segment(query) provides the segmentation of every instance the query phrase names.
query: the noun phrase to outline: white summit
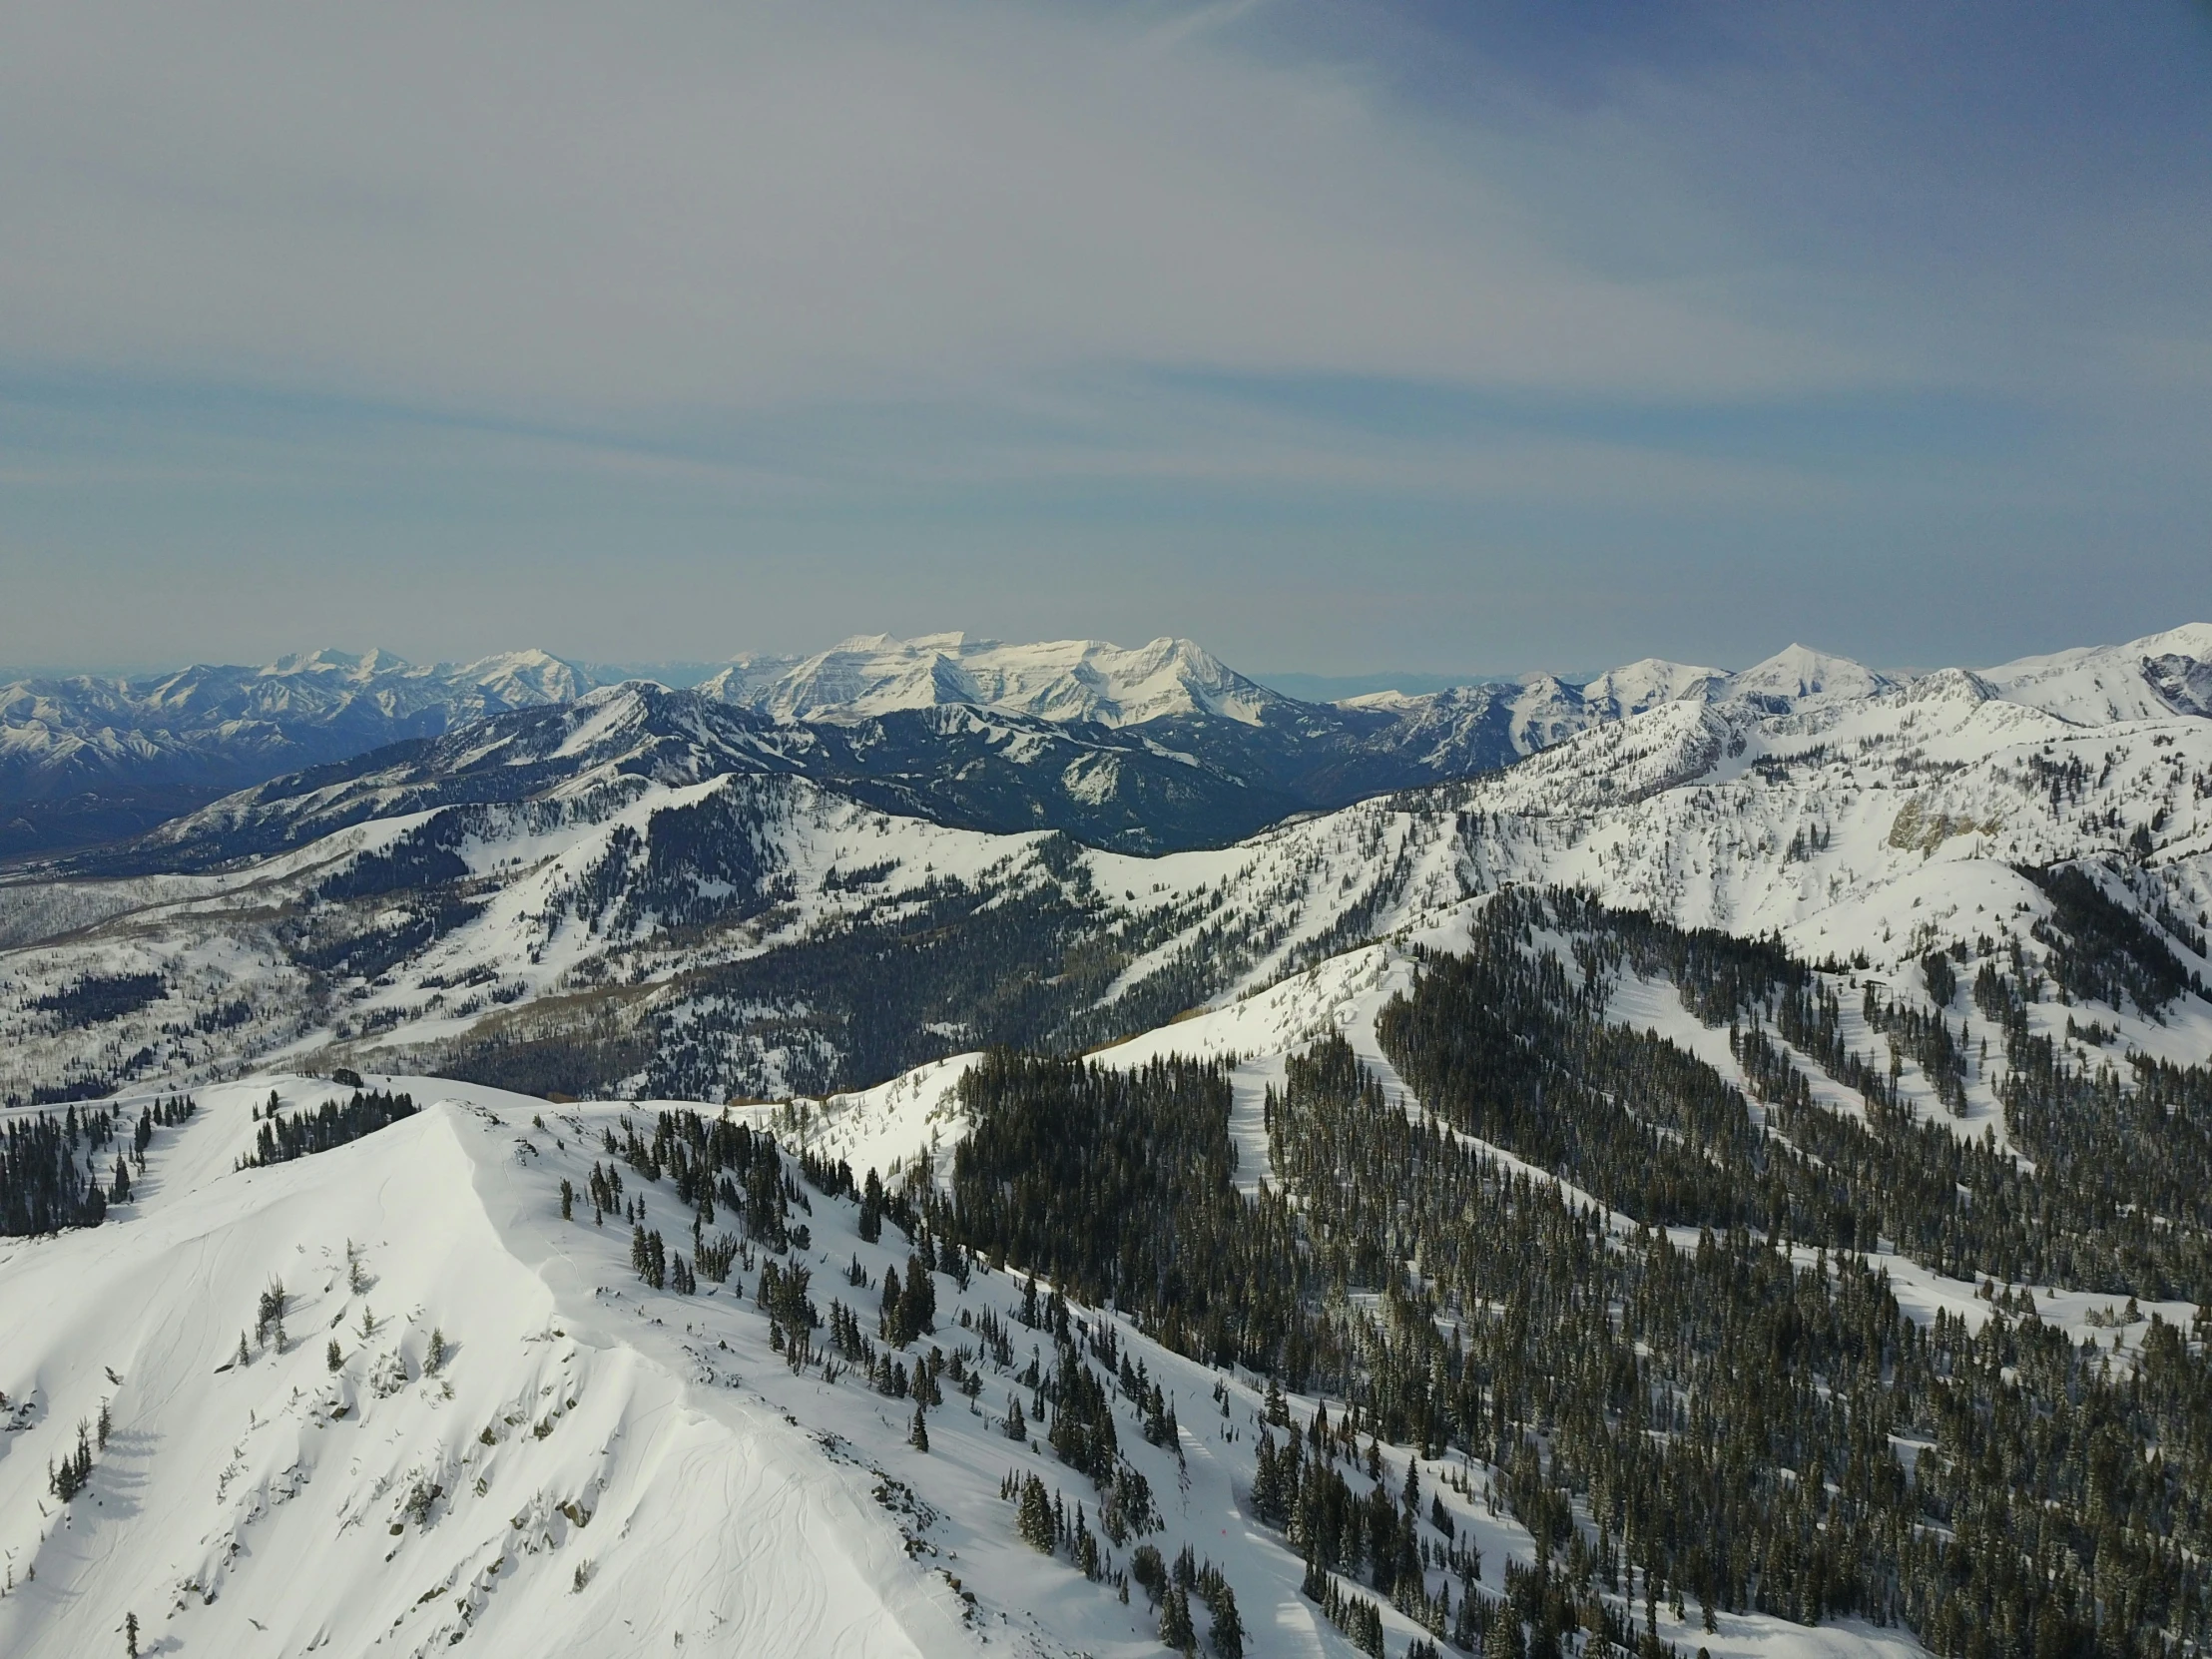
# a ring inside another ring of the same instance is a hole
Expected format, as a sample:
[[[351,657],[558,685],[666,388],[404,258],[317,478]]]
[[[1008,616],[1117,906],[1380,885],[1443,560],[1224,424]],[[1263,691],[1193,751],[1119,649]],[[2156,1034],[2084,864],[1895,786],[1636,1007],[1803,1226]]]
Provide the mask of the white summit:
[[[901,639],[886,635],[856,636],[807,658],[746,655],[699,688],[708,695],[786,721],[853,722],[898,711],[946,705],[974,705],[1056,722],[1092,722],[1117,728],[1175,716],[1203,715],[1255,725],[1280,697],[1235,672],[1190,640],[1164,636],[1136,649],[1088,639],[1012,644],[951,632]]]
[[[1982,678],[2008,700],[2044,710],[2077,725],[2102,725],[2118,721],[2212,714],[2212,622],[2188,624],[2118,645],[2080,648],[2024,658],[1982,671]]]
[[[1811,707],[1865,699],[1895,686],[1893,679],[1849,658],[1826,654],[1796,643],[1730,678],[1728,695],[1779,699],[1795,707]]]

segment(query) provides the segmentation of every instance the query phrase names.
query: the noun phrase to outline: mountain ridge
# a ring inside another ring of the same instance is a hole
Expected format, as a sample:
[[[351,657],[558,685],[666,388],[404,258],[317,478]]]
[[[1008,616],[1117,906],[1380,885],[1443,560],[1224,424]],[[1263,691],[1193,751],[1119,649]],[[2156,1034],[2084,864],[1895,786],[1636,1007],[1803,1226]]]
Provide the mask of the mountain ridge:
[[[1011,645],[959,635],[859,636],[807,658],[747,658],[683,695],[723,708],[729,764],[779,767],[846,786],[883,805],[995,830],[1039,825],[1138,851],[1228,842],[1281,817],[1497,769],[1591,729],[1671,703],[1755,703],[1767,715],[1803,714],[1965,672],[1993,696],[2081,725],[2212,712],[2212,625],[2191,624],[2115,647],[2085,648],[1983,669],[1896,677],[1796,644],[1740,673],[1646,658],[1577,684],[1544,675],[1412,695],[1382,692],[1317,705],[1270,692],[1188,641],[1166,637],[1134,650],[1083,640]],[[389,746],[437,739],[485,719],[527,729],[531,711],[568,707],[610,690],[576,665],[535,650],[422,669],[384,653],[324,650],[246,670],[193,669],[147,681],[26,683],[0,690],[0,853],[30,854],[152,830],[243,786],[250,793],[314,768],[370,769]],[[138,852],[110,852],[107,867],[124,868]],[[149,847],[178,845],[175,826]]]
[[[621,1085],[693,1097],[860,1083],[980,1041],[1091,1043],[1251,989],[1473,895],[1522,882],[1563,883],[1678,924],[1782,936],[1810,959],[1862,959],[1899,974],[1940,942],[1985,934],[2046,955],[2034,929],[2058,913],[2031,871],[2078,866],[2176,964],[2143,970],[2166,985],[2212,976],[2212,721],[2182,714],[2089,728],[1996,695],[1979,676],[1956,670],[1777,714],[1769,693],[1712,702],[1678,699],[1574,733],[1498,772],[1375,795],[1351,808],[1285,818],[1217,848],[1107,850],[1051,823],[961,825],[915,773],[848,778],[838,740],[874,746],[898,719],[958,723],[990,747],[1099,740],[1088,761],[1184,781],[1214,777],[1182,755],[1137,753],[1143,735],[949,709],[911,712],[852,727],[787,726],[705,699],[636,685],[489,721],[394,755],[236,798],[172,828],[168,864],[0,887],[0,963],[33,1002],[84,978],[149,973],[188,991],[197,1021],[242,1000],[256,1010],[237,1032],[261,1045],[402,1046],[404,1063],[582,1092]],[[143,1049],[142,1066],[218,1064],[231,1039],[161,1035],[177,1016],[155,1004],[106,1029],[88,1083]],[[57,1071],[82,1039],[37,1017],[0,1015],[23,1087]],[[262,968],[197,966],[240,925],[262,942]],[[553,1016],[562,1007],[605,1012],[598,1036]],[[529,1072],[530,1054],[563,1055],[558,1084]],[[1019,776],[1067,781],[1057,751],[1045,767]],[[2161,1051],[2152,1008],[2135,1040]]]

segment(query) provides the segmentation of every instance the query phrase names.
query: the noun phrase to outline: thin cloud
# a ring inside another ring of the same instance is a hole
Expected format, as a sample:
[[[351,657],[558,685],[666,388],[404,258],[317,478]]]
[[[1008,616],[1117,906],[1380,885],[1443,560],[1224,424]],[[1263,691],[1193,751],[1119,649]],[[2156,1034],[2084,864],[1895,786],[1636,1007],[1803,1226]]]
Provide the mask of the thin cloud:
[[[1011,0],[654,0],[629,8],[85,1],[13,15],[0,77],[0,656],[269,656],[355,619],[412,656],[471,656],[497,642],[637,658],[835,637],[864,591],[891,629],[969,624],[998,632],[1191,633],[1252,660],[1331,664],[1751,657],[1834,618],[1875,659],[1983,660],[2212,611],[2202,539],[2212,438],[2212,165],[2197,138],[2212,109],[2200,17],[1940,5],[1875,15],[1686,4],[1592,23],[1555,5],[1018,4]]]
[[[90,3],[21,19],[0,73],[0,138],[16,161],[0,180],[0,217],[17,227],[0,347],[18,359],[142,365],[467,401],[746,407],[780,399],[963,384],[1083,362],[1135,360],[1445,374],[1509,384],[1700,394],[1864,379],[1870,365],[1847,346],[1740,319],[1726,296],[1600,276],[1556,256],[1523,209],[1339,74],[1241,57],[1199,32],[1164,54],[1110,21],[974,6],[649,6],[628,11],[127,7]]]

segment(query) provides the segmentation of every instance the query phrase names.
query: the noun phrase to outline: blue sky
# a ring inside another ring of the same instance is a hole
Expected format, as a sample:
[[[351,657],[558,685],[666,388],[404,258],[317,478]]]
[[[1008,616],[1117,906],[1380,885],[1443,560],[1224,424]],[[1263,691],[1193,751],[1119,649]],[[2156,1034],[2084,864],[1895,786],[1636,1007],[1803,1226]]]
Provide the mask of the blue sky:
[[[0,663],[246,661],[324,642],[451,658],[530,643],[589,658],[708,658],[873,631],[1196,638],[1257,671],[1587,669],[1648,653],[1737,666],[1796,638],[1891,665],[1984,662],[2212,615],[2212,10],[2185,4],[2122,7],[1343,4],[720,3],[512,7],[83,4],[18,15],[0,80]]]

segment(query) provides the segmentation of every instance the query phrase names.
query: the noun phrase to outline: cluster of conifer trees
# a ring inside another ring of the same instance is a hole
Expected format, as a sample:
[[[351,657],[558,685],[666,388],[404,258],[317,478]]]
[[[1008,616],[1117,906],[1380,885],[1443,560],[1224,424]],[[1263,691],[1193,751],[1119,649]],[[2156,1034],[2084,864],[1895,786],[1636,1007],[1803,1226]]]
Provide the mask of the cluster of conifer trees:
[[[25,1000],[26,1009],[55,1014],[64,1029],[82,1027],[121,1018],[168,996],[166,983],[159,973],[127,973],[116,975],[86,975],[57,990]]]
[[[2201,995],[2203,987],[2135,913],[2111,899],[2091,873],[2071,865],[2042,869],[2024,865],[2017,868],[2040,887],[2053,908],[2051,917],[2032,924],[2033,935],[2047,947],[2050,970],[2062,991],[2074,997],[2154,1011],[2193,989]]]
[[[349,1143],[414,1114],[417,1109],[409,1094],[356,1089],[348,1101],[327,1100],[312,1110],[302,1108],[285,1115],[274,1090],[266,1110],[257,1112],[260,1123],[254,1150],[240,1159],[240,1168],[266,1167],[328,1150]]]
[[[131,1198],[133,1165],[142,1176],[156,1129],[182,1123],[198,1109],[190,1097],[178,1095],[147,1104],[135,1121],[111,1107],[77,1108],[10,1119],[0,1131],[0,1236],[37,1235],[71,1227],[100,1225],[111,1206]],[[112,1166],[103,1170],[99,1155],[115,1144],[129,1122],[131,1148],[117,1151]]]
[[[2006,1032],[2006,1125],[2034,1168],[1915,1115],[1894,1065],[1851,1050],[1833,993],[1773,945],[1677,930],[1564,893],[1507,892],[1486,907],[1465,957],[1437,959],[1380,1022],[1384,1050],[1428,1112],[1396,1110],[1340,1039],[1298,1057],[1266,1110],[1275,1184],[1250,1197],[1235,1191],[1226,1071],[1179,1060],[1128,1073],[999,1052],[961,1085],[975,1129],[956,1154],[951,1194],[922,1218],[941,1235],[1051,1275],[1072,1294],[1118,1304],[1179,1350],[1350,1400],[1348,1419],[1268,1448],[1254,1505],[1308,1555],[1318,1596],[1351,1570],[1455,1646],[1548,1659],[1577,1626],[1650,1653],[1660,1604],[1905,1623],[1946,1659],[2174,1654],[2212,1639],[2212,1332],[2137,1321],[2124,1357],[2042,1324],[2024,1296],[1994,1291],[1985,1320],[1909,1318],[1870,1252],[1881,1242],[1951,1274],[2211,1300],[2204,1184],[2144,1183],[2130,1205],[2098,1166],[2203,1169],[2212,1080],[2202,1068],[2079,1069],[2016,1016]],[[1350,1439],[1362,1431],[1430,1450],[1463,1447],[1501,1471],[1493,1496],[1538,1538],[1539,1562],[1487,1600],[1452,1541],[1354,1468]],[[1605,1021],[1612,977],[1625,967],[1668,977],[1707,1023],[1728,1024],[1766,1112],[1676,1044]],[[1963,944],[1926,981],[1938,1012],[1869,997],[1869,1035],[1974,1076],[1984,1062],[1940,1023],[1976,950]],[[2017,1009],[2037,986],[1986,961],[1977,1001]],[[1824,1107],[1800,1060],[1862,1094],[1862,1115]],[[1498,1159],[1493,1147],[1570,1183],[1569,1189]]]
[[[793,1242],[792,1210],[812,1211],[800,1183],[787,1169],[772,1138],[724,1116],[712,1118],[684,1109],[657,1113],[650,1141],[625,1116],[620,1139],[611,1127],[603,1131],[603,1146],[610,1159],[622,1159],[649,1184],[671,1177],[678,1203],[694,1212],[694,1248],[705,1243],[705,1230],[716,1223],[718,1204],[743,1220],[747,1237],[779,1252]],[[623,1208],[621,1175],[611,1164],[603,1172],[595,1161],[589,1187],[596,1214]],[[822,1170],[822,1179],[832,1191],[837,1175]],[[849,1190],[849,1170],[842,1171],[842,1183]]]
[[[109,1402],[102,1400],[97,1427],[81,1419],[78,1424],[76,1446],[73,1451],[65,1453],[59,1463],[49,1460],[49,1490],[59,1502],[69,1503],[89,1485],[95,1464],[94,1439],[96,1433],[98,1450],[104,1452],[108,1446],[112,1425]]]

